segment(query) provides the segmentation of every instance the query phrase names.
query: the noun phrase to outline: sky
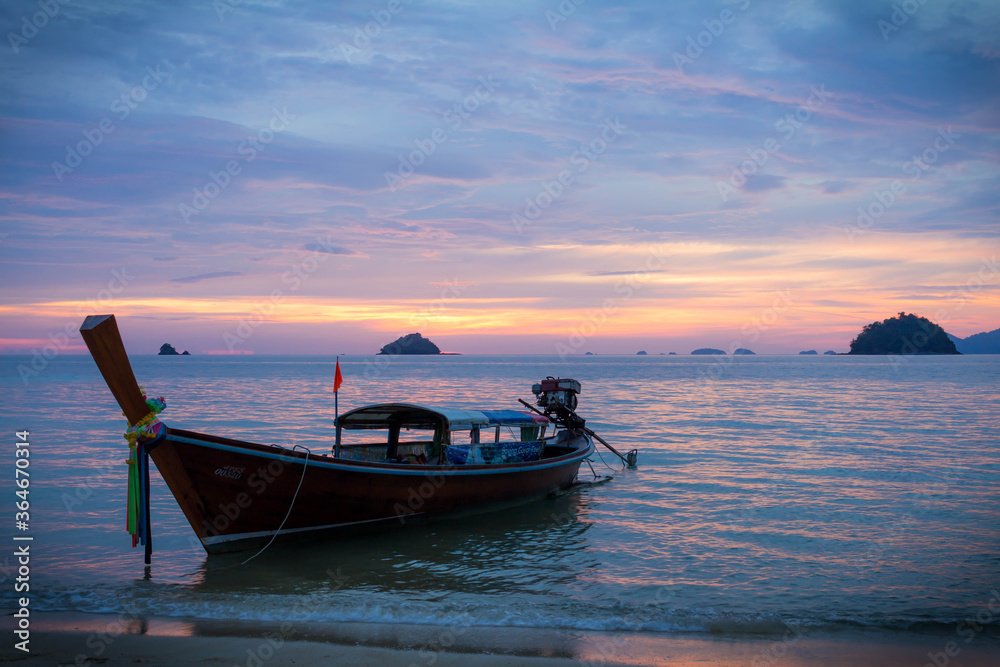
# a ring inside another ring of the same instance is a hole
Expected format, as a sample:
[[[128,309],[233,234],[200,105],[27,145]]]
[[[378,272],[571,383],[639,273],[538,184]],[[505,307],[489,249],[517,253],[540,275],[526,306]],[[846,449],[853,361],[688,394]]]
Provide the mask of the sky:
[[[467,353],[582,354],[687,353],[700,346],[786,354],[808,349],[844,351],[863,325],[904,311],[926,316],[960,338],[999,327],[1000,113],[1000,3],[971,0],[743,0],[711,2],[479,1],[252,2],[105,2],[36,0],[3,3],[0,15],[0,354],[85,353],[77,330],[87,314],[115,313],[130,354],[154,354],[164,341],[193,354],[370,354],[405,333],[421,332],[447,351]]]

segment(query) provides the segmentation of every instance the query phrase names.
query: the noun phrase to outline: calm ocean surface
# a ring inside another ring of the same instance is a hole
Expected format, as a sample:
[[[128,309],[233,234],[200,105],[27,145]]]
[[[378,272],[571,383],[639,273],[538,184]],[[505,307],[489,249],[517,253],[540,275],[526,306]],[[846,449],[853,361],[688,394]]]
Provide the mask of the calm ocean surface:
[[[3,540],[12,545],[14,431],[31,432],[32,610],[144,614],[195,619],[297,620],[534,627],[650,633],[859,629],[950,631],[963,619],[989,613],[995,635],[1000,615],[987,609],[1000,586],[1000,356],[910,358],[898,364],[885,357],[623,357],[468,356],[405,358],[344,357],[340,410],[390,399],[486,408],[518,408],[517,397],[531,399],[530,385],[551,374],[582,381],[579,412],[597,432],[621,450],[639,448],[639,468],[618,472],[612,481],[501,513],[344,541],[272,548],[245,566],[246,553],[208,558],[154,468],[152,497],[154,551],[151,578],[143,577],[142,549],[133,550],[123,525],[126,485],[124,419],[89,356],[59,356],[25,386],[16,370],[28,357],[0,357],[0,420],[4,429]],[[169,404],[161,418],[171,426],[250,440],[328,451],[331,443],[333,357],[134,357],[132,359],[140,384]],[[4,613],[13,609],[14,548],[0,550]],[[610,472],[595,456],[595,471]]]

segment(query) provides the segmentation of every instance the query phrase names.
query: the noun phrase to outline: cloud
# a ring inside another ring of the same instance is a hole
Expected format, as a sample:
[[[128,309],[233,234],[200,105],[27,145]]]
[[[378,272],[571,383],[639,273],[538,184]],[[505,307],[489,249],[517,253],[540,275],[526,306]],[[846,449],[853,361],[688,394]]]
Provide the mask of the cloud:
[[[746,177],[746,183],[741,187],[745,190],[753,192],[757,192],[777,189],[782,187],[787,179],[783,176],[764,174],[754,174]]]
[[[819,184],[825,194],[838,194],[847,190],[852,186],[851,182],[844,180],[827,180]]]
[[[693,259],[673,258],[644,284],[649,313],[681,299],[692,326],[721,327],[750,294],[807,283],[815,298],[881,307],[895,294],[932,295],[943,285],[963,285],[979,267],[977,252],[995,247],[1000,175],[997,160],[1000,7],[991,2],[927,3],[885,40],[878,27],[892,6],[863,0],[753,2],[717,35],[706,32],[720,11],[700,4],[639,0],[618,7],[586,2],[555,27],[545,18],[556,2],[480,3],[472,13],[448,3],[409,3],[365,43],[354,43],[372,20],[371,7],[317,1],[231,4],[221,21],[213,4],[183,0],[169,4],[70,3],[0,65],[0,293],[4,303],[88,301],[107,291],[115,270],[136,276],[115,299],[176,299],[177,284],[199,283],[198,290],[250,312],[246,299],[291,286],[281,276],[301,270],[298,298],[351,294],[357,302],[354,336],[368,326],[365,314],[389,298],[424,304],[439,298],[441,281],[475,282],[477,293],[522,304],[526,320],[548,307],[589,309],[609,298],[607,277],[641,273],[647,247],[660,246],[707,248]],[[844,230],[898,179],[907,189],[863,233],[847,239]],[[950,126],[959,137],[914,182],[906,170]],[[1000,315],[994,300],[976,297],[961,313],[963,327],[983,329]],[[37,0],[13,0],[0,13],[12,30],[38,11]],[[751,159],[757,170],[723,202],[717,189]],[[652,314],[642,320],[623,307],[614,326],[663,326]],[[680,71],[674,59],[692,38],[702,51]],[[617,117],[628,129],[613,142],[601,137],[606,122]],[[142,83],[160,63],[169,75],[148,88]],[[287,129],[269,127],[276,110],[287,110]],[[830,93],[823,105],[808,107],[812,89]],[[402,169],[413,173],[393,189],[386,178]],[[24,330],[17,340],[44,339],[48,331]],[[498,84],[488,96],[475,95],[484,78]],[[511,214],[528,212],[528,225],[514,226]],[[170,278],[205,266],[213,273]],[[519,301],[542,291],[546,303]],[[184,325],[209,326],[199,313]],[[293,316],[276,307],[274,322]],[[198,210],[185,221],[180,206]],[[309,252],[316,267],[301,269]]]
[[[183,283],[193,283],[217,278],[243,275],[241,272],[231,271],[223,271],[221,272],[217,272],[207,273],[171,279],[172,282]]]
[[[311,252],[317,252],[329,254],[356,257],[366,257],[366,255],[338,246],[327,245],[314,242],[310,242],[303,246],[304,249]]]
[[[614,271],[592,272],[587,273],[586,275],[598,277],[607,276],[632,275],[651,273],[666,273],[666,270],[648,270],[636,269],[638,270],[626,271]]]

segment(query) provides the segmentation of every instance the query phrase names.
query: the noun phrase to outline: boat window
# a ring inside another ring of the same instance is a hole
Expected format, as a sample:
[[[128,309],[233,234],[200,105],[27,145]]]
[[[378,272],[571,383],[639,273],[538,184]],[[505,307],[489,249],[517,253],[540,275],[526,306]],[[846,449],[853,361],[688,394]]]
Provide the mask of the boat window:
[[[373,462],[384,462],[387,458],[400,459],[413,463],[429,463],[440,450],[440,440],[437,436],[438,430],[427,427],[413,427],[401,423],[397,434],[394,428],[374,429],[341,429],[340,457],[344,459]]]
[[[451,430],[450,444],[469,444],[481,442],[492,442],[496,443],[509,442],[531,442],[545,438],[546,425],[537,426],[501,425]]]
[[[543,455],[547,426],[510,411],[484,411],[482,423],[475,423],[477,418],[449,423],[444,416],[431,411],[395,405],[352,413],[338,425],[334,449],[335,455],[345,459],[372,462],[399,462],[434,465],[453,464],[513,463],[536,460]]]

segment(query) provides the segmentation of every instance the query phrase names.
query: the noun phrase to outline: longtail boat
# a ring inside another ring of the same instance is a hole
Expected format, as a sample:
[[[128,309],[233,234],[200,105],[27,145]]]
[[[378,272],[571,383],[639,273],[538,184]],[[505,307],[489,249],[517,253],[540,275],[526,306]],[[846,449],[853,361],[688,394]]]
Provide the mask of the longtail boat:
[[[145,397],[134,376],[113,315],[88,316],[80,330],[96,364],[129,423],[130,463],[130,520],[135,543],[145,544],[147,564],[151,553],[148,501],[149,489],[147,456],[153,461],[205,550],[212,554],[266,547],[279,537],[282,541],[372,530],[422,520],[460,516],[542,497],[573,485],[581,463],[594,453],[594,439],[601,440],[574,411],[581,385],[573,379],[549,378],[533,386],[538,408],[520,400],[528,410],[469,410],[402,403],[371,405],[346,412],[336,420],[336,436],[329,452],[250,442],[168,427],[157,418],[164,401]],[[635,464],[635,450],[622,460]]]

